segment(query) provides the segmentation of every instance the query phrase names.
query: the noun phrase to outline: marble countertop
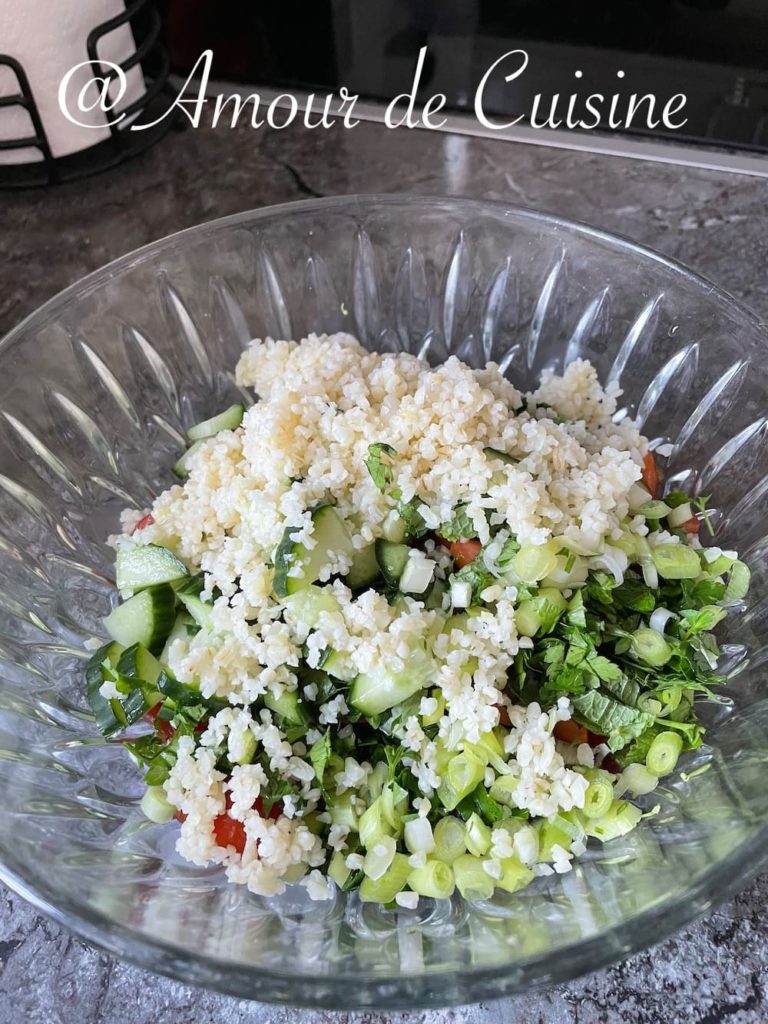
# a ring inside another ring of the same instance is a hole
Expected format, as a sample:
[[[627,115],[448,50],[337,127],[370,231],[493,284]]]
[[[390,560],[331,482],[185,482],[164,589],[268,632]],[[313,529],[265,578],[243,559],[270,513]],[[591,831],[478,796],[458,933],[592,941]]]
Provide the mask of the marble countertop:
[[[60,289],[124,252],[182,228],[245,209],[313,196],[388,191],[467,195],[499,199],[580,220],[636,239],[683,261],[721,285],[768,318],[768,183],[764,179],[422,131],[390,130],[363,123],[351,131],[204,129],[176,132],[144,156],[108,174],[51,191],[0,193],[0,335]],[[572,984],[517,999],[429,1013],[340,1015],[271,1007],[228,999],[155,977],[96,952],[38,915],[19,897],[0,888],[0,1023],[49,1024],[313,1024],[326,1021],[498,1024],[520,1020],[530,1024],[721,1024],[756,1024],[768,1019],[768,937],[763,924],[768,916],[768,880],[763,877],[713,914],[655,948]]]

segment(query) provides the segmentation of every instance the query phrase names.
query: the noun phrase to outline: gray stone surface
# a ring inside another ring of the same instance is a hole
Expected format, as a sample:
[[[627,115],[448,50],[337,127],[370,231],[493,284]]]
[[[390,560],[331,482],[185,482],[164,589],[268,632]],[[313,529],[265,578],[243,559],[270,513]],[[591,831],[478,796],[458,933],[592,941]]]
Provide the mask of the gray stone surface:
[[[500,199],[582,220],[647,243],[687,263],[747,302],[768,320],[768,185],[764,180],[499,142],[361,125],[351,131],[190,130],[169,136],[160,147],[111,174],[55,190],[0,194],[0,335],[57,291],[116,256],[172,231],[240,210],[317,195],[383,191],[458,194]],[[768,1019],[764,976],[768,963],[768,944],[763,923],[768,915],[768,882],[764,877],[704,920],[655,948],[573,984],[509,1001],[430,1013],[337,1015],[275,1008],[232,1000],[154,977],[94,951],[37,915],[21,898],[0,889],[0,1024],[215,1024],[339,1021],[499,1024],[515,1021],[542,1024],[674,1024],[757,1024]]]

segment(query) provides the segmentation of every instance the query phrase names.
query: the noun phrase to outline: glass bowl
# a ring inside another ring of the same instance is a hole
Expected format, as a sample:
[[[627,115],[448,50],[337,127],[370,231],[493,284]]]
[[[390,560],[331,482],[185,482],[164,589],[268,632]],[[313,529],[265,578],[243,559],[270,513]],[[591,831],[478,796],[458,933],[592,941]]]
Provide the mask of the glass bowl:
[[[238,215],[174,235],[118,260],[55,297],[7,336],[0,347],[0,773],[5,793],[0,818],[0,877],[35,906],[95,944],[143,967],[244,998],[328,1007],[434,1006],[492,998],[572,978],[658,941],[735,891],[766,864],[768,845],[768,703],[765,698],[768,573],[765,332],[750,313],[716,287],[656,253],[583,226],[497,203],[383,195],[307,201]],[[141,780],[120,745],[100,739],[83,700],[83,642],[110,607],[112,558],[104,542],[127,504],[143,508],[168,483],[185,427],[223,408],[237,395],[232,373],[240,350],[253,336],[303,337],[308,331],[353,331],[369,348],[417,352],[436,363],[452,352],[476,365],[495,359],[522,387],[532,386],[542,370],[584,356],[623,387],[625,406],[651,436],[673,442],[667,479],[713,497],[720,546],[743,551],[755,574],[749,605],[726,632],[729,703],[706,708],[708,745],[686,758],[658,791],[658,811],[626,838],[589,851],[570,874],[539,880],[524,892],[480,904],[423,901],[418,911],[381,909],[345,895],[316,905],[299,886],[270,902],[224,883],[221,872],[187,865],[174,854],[175,825],[151,825],[137,811]]]

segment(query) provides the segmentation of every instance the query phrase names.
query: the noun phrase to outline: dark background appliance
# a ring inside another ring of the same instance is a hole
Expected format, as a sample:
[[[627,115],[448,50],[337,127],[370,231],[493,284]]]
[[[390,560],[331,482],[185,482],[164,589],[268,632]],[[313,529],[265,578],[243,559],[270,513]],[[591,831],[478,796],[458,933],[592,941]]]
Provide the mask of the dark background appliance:
[[[660,127],[649,134],[681,141],[768,153],[768,0],[311,0],[282,0],[275,4],[251,0],[162,0],[167,10],[169,39],[174,70],[187,73],[203,49],[215,50],[214,78],[250,84],[332,91],[342,85],[368,99],[387,101],[410,85],[419,47],[429,47],[423,80],[424,95],[445,92],[452,110],[471,110],[474,93],[485,70],[504,52],[521,47],[531,56],[525,74],[510,87],[499,80],[486,91],[486,112],[513,117],[530,111],[534,94],[567,96],[575,91],[629,94],[650,92],[663,99],[680,92],[687,96],[685,128],[671,132]],[[577,69],[584,73],[578,83],[573,75]],[[647,128],[632,129],[648,136]]]

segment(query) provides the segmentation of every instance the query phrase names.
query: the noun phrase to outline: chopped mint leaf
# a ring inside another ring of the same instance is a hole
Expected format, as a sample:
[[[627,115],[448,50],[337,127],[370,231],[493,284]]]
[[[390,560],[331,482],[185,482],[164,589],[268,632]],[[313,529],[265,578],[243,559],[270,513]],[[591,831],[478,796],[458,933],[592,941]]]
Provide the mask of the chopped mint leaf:
[[[420,511],[421,500],[414,496],[407,502],[402,501],[400,489],[396,489],[389,493],[394,500],[397,513],[405,521],[408,534],[417,538],[427,533],[428,529]]]
[[[455,582],[469,582],[472,588],[471,605],[480,604],[480,594],[495,582],[495,577],[487,570],[481,554],[470,563],[449,577],[449,585]]]
[[[632,740],[639,736],[654,723],[655,719],[652,715],[627,706],[595,689],[577,696],[572,700],[577,719],[593,731],[608,737],[608,745],[612,751],[620,750]]]
[[[595,654],[589,656],[587,660],[590,668],[598,677],[601,681],[608,682],[619,682],[624,677],[620,667],[604,656]]]
[[[369,445],[369,454],[365,464],[374,483],[383,494],[387,489],[394,481],[394,473],[392,461],[396,454],[396,450],[391,446],[382,442]]]
[[[328,728],[322,737],[313,744],[309,751],[309,759],[315,771],[316,778],[317,778],[322,787],[325,770],[332,755],[331,736],[330,728]]]
[[[476,536],[476,531],[472,521],[466,514],[466,505],[460,503],[453,511],[452,517],[448,522],[441,524],[437,531],[440,536],[449,541],[468,540]]]

